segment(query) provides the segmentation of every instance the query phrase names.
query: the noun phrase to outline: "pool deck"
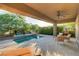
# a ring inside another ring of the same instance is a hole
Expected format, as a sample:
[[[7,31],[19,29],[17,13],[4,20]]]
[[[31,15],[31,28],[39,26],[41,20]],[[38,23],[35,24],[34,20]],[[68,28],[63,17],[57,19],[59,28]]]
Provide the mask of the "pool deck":
[[[32,43],[37,43],[37,46],[40,47],[44,56],[60,56],[58,55],[65,56],[79,56],[79,48],[77,46],[75,38],[71,38],[70,41],[65,41],[64,43],[60,42],[58,42],[55,38],[55,37],[48,35],[41,35],[44,36],[38,39],[34,39],[24,42],[20,44],[17,44],[17,43],[12,40],[14,39],[1,40],[0,43],[0,49],[2,49],[7,48],[11,46],[15,46],[18,45],[18,47],[26,47]]]

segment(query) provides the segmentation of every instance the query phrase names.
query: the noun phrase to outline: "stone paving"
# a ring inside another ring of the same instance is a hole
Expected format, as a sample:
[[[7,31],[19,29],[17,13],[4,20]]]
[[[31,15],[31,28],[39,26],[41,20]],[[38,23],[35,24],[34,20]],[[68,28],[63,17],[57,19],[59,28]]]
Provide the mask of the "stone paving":
[[[79,48],[77,46],[75,38],[71,38],[71,40],[70,41],[66,41],[62,43],[63,42],[58,42],[55,38],[55,37],[48,35],[41,35],[44,37],[37,39],[33,39],[29,41],[24,42],[20,44],[18,44],[12,40],[8,40],[0,41],[0,49],[3,49],[13,45],[17,45],[17,47],[26,47],[30,45],[32,43],[37,43],[37,46],[41,48],[42,52],[42,55],[45,56],[79,56]]]

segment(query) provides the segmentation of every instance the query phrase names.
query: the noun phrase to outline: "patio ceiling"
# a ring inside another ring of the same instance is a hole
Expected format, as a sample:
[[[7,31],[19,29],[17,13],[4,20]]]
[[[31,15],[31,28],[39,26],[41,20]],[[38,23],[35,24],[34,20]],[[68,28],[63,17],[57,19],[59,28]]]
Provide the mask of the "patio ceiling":
[[[13,12],[24,15],[24,16],[28,16],[41,20],[53,23],[53,22],[60,23],[70,22],[74,22],[76,20],[77,12],[78,14],[79,4],[73,4],[75,3],[70,4],[72,3],[66,4],[62,3],[64,4],[59,3],[61,4],[55,3],[9,3],[7,4],[3,3],[5,4],[0,4],[0,8],[3,9]],[[60,16],[61,16],[61,18],[57,18]]]

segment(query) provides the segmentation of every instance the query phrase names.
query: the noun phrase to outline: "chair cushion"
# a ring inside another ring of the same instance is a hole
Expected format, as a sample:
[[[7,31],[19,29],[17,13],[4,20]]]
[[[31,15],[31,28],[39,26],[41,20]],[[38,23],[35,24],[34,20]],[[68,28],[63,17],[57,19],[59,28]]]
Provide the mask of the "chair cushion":
[[[5,56],[24,56],[24,55],[28,56],[32,56],[32,49],[30,48],[16,48],[18,49],[11,50],[7,50],[1,53],[3,54],[0,55]]]

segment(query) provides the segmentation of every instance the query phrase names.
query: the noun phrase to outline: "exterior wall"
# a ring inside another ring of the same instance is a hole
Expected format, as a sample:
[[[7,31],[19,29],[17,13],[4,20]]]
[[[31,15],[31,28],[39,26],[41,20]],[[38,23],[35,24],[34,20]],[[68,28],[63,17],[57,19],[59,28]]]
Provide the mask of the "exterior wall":
[[[79,14],[76,19],[76,39],[79,47]]]

